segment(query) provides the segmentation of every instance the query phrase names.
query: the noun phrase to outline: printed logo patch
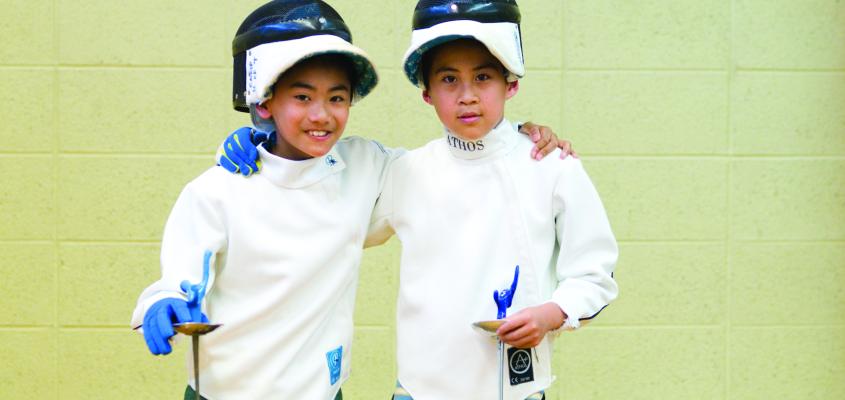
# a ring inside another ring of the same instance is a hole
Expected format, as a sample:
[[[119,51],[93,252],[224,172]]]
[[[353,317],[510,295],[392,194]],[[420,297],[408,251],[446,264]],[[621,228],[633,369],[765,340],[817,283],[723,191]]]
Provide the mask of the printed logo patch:
[[[256,82],[257,78],[258,58],[256,54],[251,50],[247,50],[247,54],[246,73],[247,82],[246,86],[247,96],[256,95],[257,89],[257,84]]]
[[[513,386],[528,382],[534,381],[532,358],[532,349],[509,348],[507,352],[509,371],[510,385]]]
[[[333,385],[339,380],[341,371],[342,357],[342,346],[337,348],[326,353],[327,362],[329,371],[329,376],[330,384]]]
[[[450,146],[463,151],[471,152],[480,151],[484,150],[485,146],[483,140],[469,141],[465,141],[454,136],[448,134],[447,141]]]
[[[517,25],[516,29],[514,31],[514,35],[515,47],[517,51],[519,57],[519,61],[523,64],[524,64],[524,56],[521,43],[521,30],[519,26]]]

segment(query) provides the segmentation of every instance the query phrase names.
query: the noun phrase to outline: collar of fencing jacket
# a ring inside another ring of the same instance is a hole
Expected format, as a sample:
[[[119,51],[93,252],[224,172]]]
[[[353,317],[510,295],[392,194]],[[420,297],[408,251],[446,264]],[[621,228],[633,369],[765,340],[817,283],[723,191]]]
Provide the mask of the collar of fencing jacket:
[[[452,155],[457,158],[467,160],[483,160],[495,158],[505,154],[507,149],[511,148],[516,143],[517,133],[512,125],[507,119],[503,119],[497,126],[481,138],[473,140],[466,140],[454,134],[448,130],[444,129],[446,143]]]
[[[302,188],[316,183],[330,175],[342,171],[346,165],[340,155],[334,147],[324,156],[303,160],[289,160],[275,155],[266,150],[263,146],[258,146],[262,167],[260,174],[278,186],[294,189]]]

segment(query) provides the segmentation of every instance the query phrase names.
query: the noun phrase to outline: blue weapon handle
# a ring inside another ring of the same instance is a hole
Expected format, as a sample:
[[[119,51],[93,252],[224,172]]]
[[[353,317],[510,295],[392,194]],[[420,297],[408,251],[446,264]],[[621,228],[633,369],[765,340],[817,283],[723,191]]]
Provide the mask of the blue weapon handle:
[[[192,320],[195,322],[202,322],[202,316],[201,305],[206,293],[206,288],[209,277],[210,263],[210,259],[212,255],[212,251],[206,250],[204,254],[203,267],[203,276],[202,281],[198,284],[192,284],[187,280],[181,282],[180,287],[186,293],[187,297],[188,308],[191,314]]]
[[[515,268],[515,272],[513,281],[511,285],[507,301],[507,308],[511,307],[514,295],[517,288],[519,273],[519,268],[518,264]]]
[[[507,314],[507,308],[511,307],[514,295],[518,284],[519,266],[516,265],[514,279],[509,289],[503,289],[500,293],[498,290],[494,290],[494,300],[497,305],[497,319],[504,319]]]
[[[504,307],[500,300],[501,297],[498,290],[494,290],[493,297],[495,302],[497,306],[497,319],[504,319],[506,315],[506,306]]]

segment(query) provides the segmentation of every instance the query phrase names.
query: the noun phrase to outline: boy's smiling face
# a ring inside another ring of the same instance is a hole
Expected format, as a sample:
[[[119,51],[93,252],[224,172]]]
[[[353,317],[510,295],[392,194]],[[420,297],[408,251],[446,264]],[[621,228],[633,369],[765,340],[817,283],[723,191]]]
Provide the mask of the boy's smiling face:
[[[339,65],[318,58],[301,62],[284,73],[275,84],[273,96],[255,109],[262,118],[272,118],[275,124],[277,142],[271,152],[276,155],[290,160],[300,160],[323,156],[327,154],[343,133],[348,118],[351,101],[351,85],[348,73]]]
[[[427,86],[423,93],[423,99],[429,104],[433,105],[439,118],[448,130],[466,140],[473,140],[483,137],[503,119],[505,102],[518,92],[518,82],[507,83],[502,65],[481,43],[474,40],[462,39],[443,44],[431,50],[429,69],[423,73],[427,74]]]

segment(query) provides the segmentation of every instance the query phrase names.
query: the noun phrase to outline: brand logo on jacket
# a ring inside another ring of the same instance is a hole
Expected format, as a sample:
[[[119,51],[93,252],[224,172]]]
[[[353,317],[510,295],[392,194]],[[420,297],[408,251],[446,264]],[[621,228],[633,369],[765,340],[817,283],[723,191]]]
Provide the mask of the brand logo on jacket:
[[[447,137],[447,141],[450,146],[460,150],[471,152],[484,150],[485,146],[483,140],[469,141],[465,141],[449,134]]]
[[[330,384],[333,385],[339,380],[341,371],[342,359],[342,346],[339,347],[330,351],[326,353],[327,362],[329,371],[329,376]]]
[[[532,362],[532,349],[527,349],[509,348],[507,352],[508,357],[509,375],[510,385],[513,386],[528,382],[534,381],[533,367]]]

